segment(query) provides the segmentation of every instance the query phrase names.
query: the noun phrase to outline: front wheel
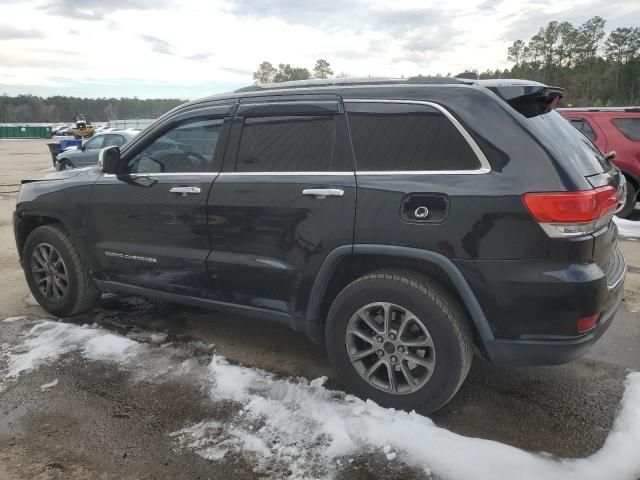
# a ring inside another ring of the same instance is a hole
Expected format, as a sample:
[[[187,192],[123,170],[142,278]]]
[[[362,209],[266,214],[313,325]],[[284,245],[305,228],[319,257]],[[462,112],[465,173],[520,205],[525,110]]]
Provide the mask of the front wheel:
[[[339,377],[358,396],[371,399],[384,406],[409,410],[416,409],[425,412],[432,412],[444,406],[455,394],[467,376],[472,360],[472,341],[466,315],[455,299],[442,287],[428,278],[411,272],[383,272],[362,276],[349,285],[337,296],[330,309],[326,327],[327,351]]]
[[[57,316],[71,316],[87,310],[96,304],[100,295],[94,284],[87,267],[80,257],[76,248],[62,229],[55,225],[46,225],[37,228],[30,233],[25,243],[23,253],[23,267],[28,285],[37,302],[48,312]]]
[[[57,171],[61,171],[68,170],[73,168],[73,166],[70,161],[66,159],[61,159],[63,160],[58,161],[56,165],[56,169]]]

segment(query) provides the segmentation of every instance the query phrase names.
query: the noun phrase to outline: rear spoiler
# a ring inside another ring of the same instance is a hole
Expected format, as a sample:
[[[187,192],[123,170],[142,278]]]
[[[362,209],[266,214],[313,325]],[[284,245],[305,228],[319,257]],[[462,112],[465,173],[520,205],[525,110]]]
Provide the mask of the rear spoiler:
[[[510,106],[523,115],[528,118],[547,113],[556,107],[566,94],[565,90],[557,87],[552,87],[534,83],[532,84],[502,85],[483,84],[484,86],[495,93],[507,102]]]

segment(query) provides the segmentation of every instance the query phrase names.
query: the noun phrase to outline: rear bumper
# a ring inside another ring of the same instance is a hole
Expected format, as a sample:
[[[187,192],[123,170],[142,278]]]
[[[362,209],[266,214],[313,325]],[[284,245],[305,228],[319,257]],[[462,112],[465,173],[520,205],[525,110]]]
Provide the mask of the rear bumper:
[[[487,296],[480,288],[476,292],[495,336],[491,338],[479,338],[479,347],[487,359],[496,364],[516,366],[535,365],[550,365],[567,363],[585,354],[610,326],[622,302],[626,263],[620,251],[616,250],[605,272],[595,264],[569,265],[562,269],[550,269],[542,264],[531,269],[521,269],[522,265],[502,265],[499,276],[492,273],[496,266],[483,265],[483,281],[495,281],[488,292],[499,292]],[[599,312],[601,318],[595,328],[583,334],[578,334],[576,327],[577,319]]]
[[[518,366],[555,365],[569,362],[585,354],[598,339],[602,336],[612,323],[621,304],[623,296],[623,280],[618,285],[610,291],[610,295],[607,303],[604,308],[600,321],[594,329],[576,338],[570,339],[526,340],[494,340],[485,342],[486,354],[493,363],[501,365]]]

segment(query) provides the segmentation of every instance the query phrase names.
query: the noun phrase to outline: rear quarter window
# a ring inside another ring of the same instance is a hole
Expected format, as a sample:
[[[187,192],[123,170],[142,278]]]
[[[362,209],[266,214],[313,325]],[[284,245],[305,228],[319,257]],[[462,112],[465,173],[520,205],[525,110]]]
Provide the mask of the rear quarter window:
[[[624,136],[633,141],[640,142],[640,118],[613,118],[612,122],[616,128],[622,132]]]
[[[358,171],[445,171],[476,170],[481,167],[478,158],[462,135],[445,115],[434,107],[417,104],[402,104],[373,102],[345,102]]]
[[[541,144],[550,151],[556,160],[560,162],[568,162],[580,171],[583,175],[588,176],[608,171],[611,167],[595,144],[574,127],[555,110],[545,114],[526,119],[531,130]]]
[[[583,119],[570,119],[571,125],[579,131],[583,133],[584,135],[592,141],[596,141],[596,135],[591,127],[588,122]]]

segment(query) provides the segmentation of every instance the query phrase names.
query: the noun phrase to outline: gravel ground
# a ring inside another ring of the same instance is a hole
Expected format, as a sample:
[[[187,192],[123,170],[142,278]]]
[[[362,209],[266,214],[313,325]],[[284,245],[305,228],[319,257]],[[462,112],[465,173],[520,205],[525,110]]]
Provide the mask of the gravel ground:
[[[72,354],[11,381],[0,394],[0,479],[168,478],[183,479],[245,479],[265,477],[245,455],[228,455],[218,461],[207,460],[189,451],[179,451],[168,434],[204,418],[224,419],[235,413],[235,405],[211,400],[198,382],[188,376],[157,383],[150,381],[131,381],[139,373],[108,363],[91,361]],[[610,428],[623,391],[623,382],[628,370],[640,371],[640,273],[640,242],[620,242],[631,269],[627,279],[625,306],[608,332],[585,358],[564,366],[529,368],[497,368],[476,357],[467,381],[452,402],[431,418],[438,425],[464,435],[494,440],[533,451],[541,451],[564,457],[585,457],[600,448]],[[327,386],[335,390],[343,387],[335,381],[324,352],[301,335],[282,327],[245,318],[137,298],[110,297],[103,299],[98,309],[69,322],[95,324],[120,334],[163,333],[184,351],[184,357],[205,364],[213,352],[226,356],[231,361],[266,370],[282,376],[329,377]],[[10,223],[20,177],[44,175],[52,164],[44,141],[25,141],[0,141],[0,268],[0,319],[22,314],[35,318],[49,317],[37,306],[29,305],[27,287],[17,261]],[[374,452],[357,456],[335,470],[338,478],[350,479],[389,478],[430,478],[422,472]],[[0,323],[0,343],[14,345],[23,333],[20,322]],[[40,390],[40,386],[58,379],[56,387]]]

